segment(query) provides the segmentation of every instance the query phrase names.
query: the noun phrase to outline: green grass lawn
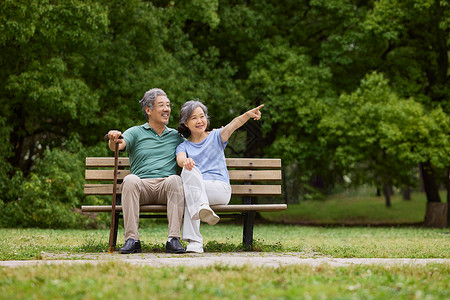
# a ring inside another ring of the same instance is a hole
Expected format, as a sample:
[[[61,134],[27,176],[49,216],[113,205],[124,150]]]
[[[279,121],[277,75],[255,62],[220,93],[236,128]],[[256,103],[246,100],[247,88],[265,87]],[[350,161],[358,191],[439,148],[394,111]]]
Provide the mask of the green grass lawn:
[[[0,299],[124,299],[162,299],[171,298],[196,299],[450,299],[450,263],[420,265],[383,266],[379,265],[352,265],[344,267],[296,265],[279,267],[227,266],[219,265],[198,268],[181,266],[158,268],[131,265],[114,261],[97,264],[24,266],[15,268],[0,267]],[[332,197],[324,202],[304,202],[299,205],[290,205],[287,212],[263,215],[277,222],[311,221],[316,224],[335,224],[331,226],[307,226],[291,224],[256,224],[254,231],[254,251],[271,252],[298,252],[298,256],[308,258],[314,257],[357,258],[373,257],[380,258],[450,258],[450,230],[396,225],[422,222],[425,211],[425,199],[417,195],[409,202],[394,198],[392,209],[385,208],[383,198],[363,199],[341,195]],[[0,229],[0,260],[20,260],[43,259],[46,253],[61,253],[78,254],[107,252],[109,230]],[[242,225],[221,222],[213,227],[203,223],[201,229],[205,242],[205,251],[210,252],[242,251]],[[167,235],[167,225],[165,221],[144,220],[140,232],[144,252],[163,252]],[[336,226],[340,222],[348,225],[352,220],[359,220],[366,224],[396,224],[391,226]],[[123,244],[123,229],[119,228],[119,244]]]
[[[311,221],[316,224],[334,224],[333,226],[313,226],[270,224],[256,224],[254,232],[254,250],[268,252],[301,252],[305,257],[318,256],[345,257],[373,257],[450,258],[450,238],[449,229],[433,229],[416,226],[396,226],[400,224],[416,224],[422,220],[425,212],[425,199],[423,194],[413,194],[412,201],[402,201],[399,196],[393,197],[392,208],[385,208],[383,198],[344,194],[331,197],[325,201],[310,201],[295,205],[289,205],[286,212],[261,214],[266,218],[279,222],[296,223]],[[33,229],[0,229],[0,259],[4,260],[40,258],[42,252],[67,252],[71,253],[100,252],[107,250],[109,230],[55,230]],[[203,224],[201,230],[204,237],[206,251],[215,252],[242,251],[242,225],[222,222],[215,226]],[[144,250],[148,252],[160,252],[164,250],[167,233],[167,224],[165,220],[143,220],[140,232]],[[344,227],[335,224],[349,224],[358,220],[365,224],[394,224],[390,226],[380,227],[376,226]],[[118,242],[120,246],[123,242],[123,229],[120,228]]]
[[[271,221],[283,223],[314,224],[329,224],[352,225],[356,224],[365,225],[376,225],[381,224],[385,225],[394,224],[417,224],[423,222],[426,209],[426,196],[422,193],[413,193],[411,200],[407,201],[403,200],[401,195],[394,195],[391,200],[392,202],[392,207],[386,207],[384,197],[380,197],[372,196],[366,193],[349,193],[351,192],[330,196],[325,201],[305,201],[298,204],[288,204],[288,210],[281,212],[261,213],[264,218]],[[443,192],[442,199],[445,199]]]
[[[315,267],[304,265],[273,268],[248,266],[232,267],[219,265],[201,268],[185,267],[152,268],[112,262],[95,265],[54,265],[12,268],[0,268],[0,299],[384,299],[449,299],[450,264],[411,265],[386,267],[378,266],[363,266],[333,267],[326,265]]]
[[[0,267],[0,299],[103,299],[107,298],[158,299],[174,298],[191,299],[450,299],[450,263],[437,264],[388,266],[376,265],[352,265],[344,267],[296,265],[279,267],[227,266],[219,265],[197,268],[183,266],[158,268],[131,265],[114,261],[97,264],[25,266],[14,268]],[[392,209],[385,208],[383,198],[363,199],[356,196],[341,195],[332,197],[324,202],[304,202],[299,205],[289,205],[288,211],[282,213],[262,215],[277,222],[296,223],[306,221],[317,224],[335,224],[331,226],[313,226],[273,224],[256,224],[254,231],[254,251],[273,252],[298,252],[299,257],[386,258],[450,258],[450,230],[425,228],[418,226],[396,226],[400,224],[415,224],[422,221],[425,211],[425,199],[416,194],[409,203],[394,197]],[[107,252],[109,230],[0,229],[0,260],[20,260],[43,259],[46,253],[61,253],[78,254]],[[205,251],[210,252],[242,251],[242,225],[222,222],[214,226],[203,224],[201,229],[205,242]],[[145,220],[140,231],[144,252],[163,252],[167,235],[167,224],[163,221]],[[365,224],[394,224],[391,226],[337,226],[340,222],[349,225],[351,221],[360,221]],[[123,244],[123,228],[119,232],[119,244]]]
[[[414,227],[308,227],[296,225],[276,225],[256,224],[254,232],[254,251],[273,252],[300,252],[303,257],[347,257],[410,258],[450,258],[450,233],[448,229],[434,229]],[[108,230],[55,230],[33,229],[0,229],[0,260],[17,260],[40,259],[43,253],[59,253],[63,252],[74,253],[96,253],[107,251],[109,234]],[[242,225],[220,224],[213,226],[205,225],[201,228],[205,243],[205,252],[219,252],[242,251]],[[163,252],[167,234],[167,225],[158,222],[149,224],[140,230],[143,252]],[[119,244],[123,244],[123,230],[119,230]]]

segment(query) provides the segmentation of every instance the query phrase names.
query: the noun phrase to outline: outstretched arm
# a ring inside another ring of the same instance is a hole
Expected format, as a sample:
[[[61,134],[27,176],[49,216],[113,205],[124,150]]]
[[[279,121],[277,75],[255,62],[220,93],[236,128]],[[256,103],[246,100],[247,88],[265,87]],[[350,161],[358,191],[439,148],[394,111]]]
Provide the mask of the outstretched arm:
[[[250,110],[243,114],[238,117],[234,118],[231,122],[222,129],[221,134],[221,138],[223,143],[225,143],[229,138],[235,130],[236,130],[243,125],[251,118],[255,120],[259,120],[261,117],[261,113],[259,110],[265,105],[263,104],[259,106]]]

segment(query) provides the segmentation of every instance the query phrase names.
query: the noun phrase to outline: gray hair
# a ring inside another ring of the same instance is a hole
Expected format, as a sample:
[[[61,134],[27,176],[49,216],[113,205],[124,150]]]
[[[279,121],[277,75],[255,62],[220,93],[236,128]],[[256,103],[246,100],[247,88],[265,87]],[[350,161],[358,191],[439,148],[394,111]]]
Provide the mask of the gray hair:
[[[148,122],[148,116],[145,110],[146,107],[149,107],[152,111],[153,109],[153,104],[155,100],[158,96],[163,96],[167,97],[166,93],[161,89],[157,88],[152,88],[145,93],[143,97],[139,102],[141,106],[143,112]]]
[[[197,99],[194,100],[191,100],[186,102],[182,107],[180,111],[178,130],[180,134],[181,134],[186,138],[187,138],[191,135],[190,131],[185,125],[189,118],[197,107],[200,107],[203,111],[207,120],[207,126],[208,128],[210,124],[210,120],[208,114],[208,110],[206,106]]]

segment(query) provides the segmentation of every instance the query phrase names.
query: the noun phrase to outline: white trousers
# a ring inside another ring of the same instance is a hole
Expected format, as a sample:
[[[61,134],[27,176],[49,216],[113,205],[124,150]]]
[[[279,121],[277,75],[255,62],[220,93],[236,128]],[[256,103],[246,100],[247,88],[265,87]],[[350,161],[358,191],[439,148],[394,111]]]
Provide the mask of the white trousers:
[[[205,204],[212,205],[225,205],[229,203],[231,196],[231,187],[228,183],[218,180],[204,180],[200,171],[196,166],[190,171],[184,168],[183,169],[181,175],[185,197],[185,205],[183,227],[183,235],[182,239],[186,241],[194,241],[203,243],[203,239],[200,233],[200,227],[199,212],[200,206]]]

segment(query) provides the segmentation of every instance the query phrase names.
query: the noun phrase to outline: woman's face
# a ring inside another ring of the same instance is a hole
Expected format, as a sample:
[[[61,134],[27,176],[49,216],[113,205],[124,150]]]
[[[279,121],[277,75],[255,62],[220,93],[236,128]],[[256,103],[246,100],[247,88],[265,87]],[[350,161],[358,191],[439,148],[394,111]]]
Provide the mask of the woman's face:
[[[193,110],[193,111],[191,115],[188,119],[185,124],[189,129],[190,130],[192,135],[204,133],[207,128],[207,119],[205,114],[202,108],[198,107]]]

